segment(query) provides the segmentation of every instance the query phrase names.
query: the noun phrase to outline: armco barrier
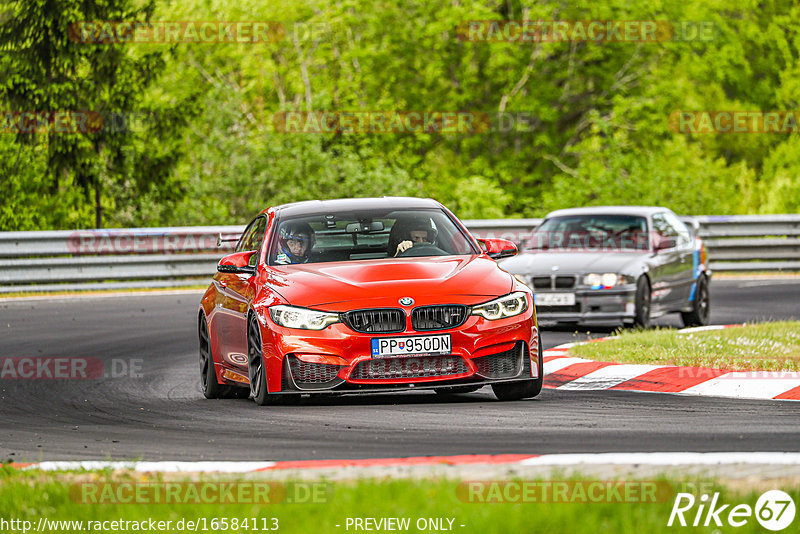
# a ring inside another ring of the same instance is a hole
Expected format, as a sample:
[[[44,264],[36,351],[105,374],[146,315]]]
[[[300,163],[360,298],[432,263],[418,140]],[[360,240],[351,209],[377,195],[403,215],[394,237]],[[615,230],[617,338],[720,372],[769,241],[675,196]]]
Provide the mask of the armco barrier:
[[[186,278],[207,278],[214,274],[217,261],[232,247],[231,242],[218,249],[216,245],[218,235],[238,236],[245,226],[214,226],[208,227],[153,228],[28,232],[0,232],[0,292],[66,290],[104,287],[109,288],[136,287],[168,287],[186,284]],[[699,232],[706,242],[712,269],[716,271],[800,271],[800,215],[770,215],[766,216],[699,216],[692,218],[699,223]],[[542,219],[509,219],[505,220],[464,220],[471,233],[479,237],[500,237],[523,243]]]

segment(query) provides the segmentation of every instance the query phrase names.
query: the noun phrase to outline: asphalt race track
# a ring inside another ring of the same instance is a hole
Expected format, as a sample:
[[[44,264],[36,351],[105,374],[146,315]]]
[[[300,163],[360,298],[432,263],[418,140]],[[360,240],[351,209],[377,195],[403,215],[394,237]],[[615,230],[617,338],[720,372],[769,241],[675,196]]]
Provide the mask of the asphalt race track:
[[[273,460],[386,457],[486,453],[543,453],[629,451],[797,451],[800,443],[800,403],[706,398],[627,392],[589,392],[544,390],[537,399],[507,403],[496,402],[489,388],[448,401],[428,392],[307,400],[298,406],[259,408],[250,400],[206,401],[200,392],[195,318],[200,292],[187,294],[90,297],[0,302],[0,357],[96,357],[121,374],[131,364],[141,377],[122,376],[84,380],[0,380],[0,460],[27,461],[64,459],[227,460]],[[712,282],[712,324],[800,317],[800,279]],[[587,336],[564,330],[542,332],[547,347]],[[677,316],[661,320],[656,324],[679,326]]]

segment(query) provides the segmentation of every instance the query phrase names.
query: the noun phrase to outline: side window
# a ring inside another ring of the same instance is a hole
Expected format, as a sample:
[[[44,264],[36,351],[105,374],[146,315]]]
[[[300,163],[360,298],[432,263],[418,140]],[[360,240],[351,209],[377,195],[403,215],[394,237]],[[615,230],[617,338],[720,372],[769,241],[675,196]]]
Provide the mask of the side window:
[[[667,221],[674,229],[677,234],[677,245],[681,247],[687,246],[691,241],[691,235],[685,224],[672,213],[667,212],[663,215]]]
[[[662,239],[666,239],[669,244],[667,248],[672,248],[676,246],[679,236],[678,232],[668,221],[666,217],[667,213],[660,213],[653,215],[652,220],[654,233]]]
[[[265,234],[267,221],[265,217],[258,217],[252,231],[248,237],[245,244],[245,251],[257,250],[260,249]]]
[[[248,227],[242,235],[242,237],[236,247],[235,252],[244,252],[259,249],[263,241],[267,222],[266,217],[258,216]]]

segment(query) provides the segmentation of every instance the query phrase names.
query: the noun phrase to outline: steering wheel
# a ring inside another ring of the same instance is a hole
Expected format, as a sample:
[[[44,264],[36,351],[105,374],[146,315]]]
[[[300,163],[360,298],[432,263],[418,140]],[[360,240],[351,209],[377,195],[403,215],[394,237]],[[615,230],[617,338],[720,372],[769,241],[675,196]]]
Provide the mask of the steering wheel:
[[[398,254],[396,257],[411,257],[434,256],[439,256],[448,255],[448,253],[434,245],[430,244],[423,244],[421,245],[413,246]]]

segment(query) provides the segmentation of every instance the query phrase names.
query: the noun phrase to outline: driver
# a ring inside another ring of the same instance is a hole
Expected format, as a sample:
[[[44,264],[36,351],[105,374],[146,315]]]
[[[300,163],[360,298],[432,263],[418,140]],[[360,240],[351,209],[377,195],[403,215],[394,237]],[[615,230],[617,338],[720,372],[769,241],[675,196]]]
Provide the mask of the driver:
[[[425,217],[419,217],[404,222],[398,221],[397,226],[401,229],[396,240],[399,241],[395,248],[394,256],[397,256],[414,246],[425,244],[434,244],[437,233],[429,218]]]
[[[307,263],[309,259],[309,254],[315,243],[315,235],[313,230],[307,223],[301,222],[291,222],[286,224],[280,229],[278,242],[279,244],[279,250],[275,260],[276,264],[292,264]]]

